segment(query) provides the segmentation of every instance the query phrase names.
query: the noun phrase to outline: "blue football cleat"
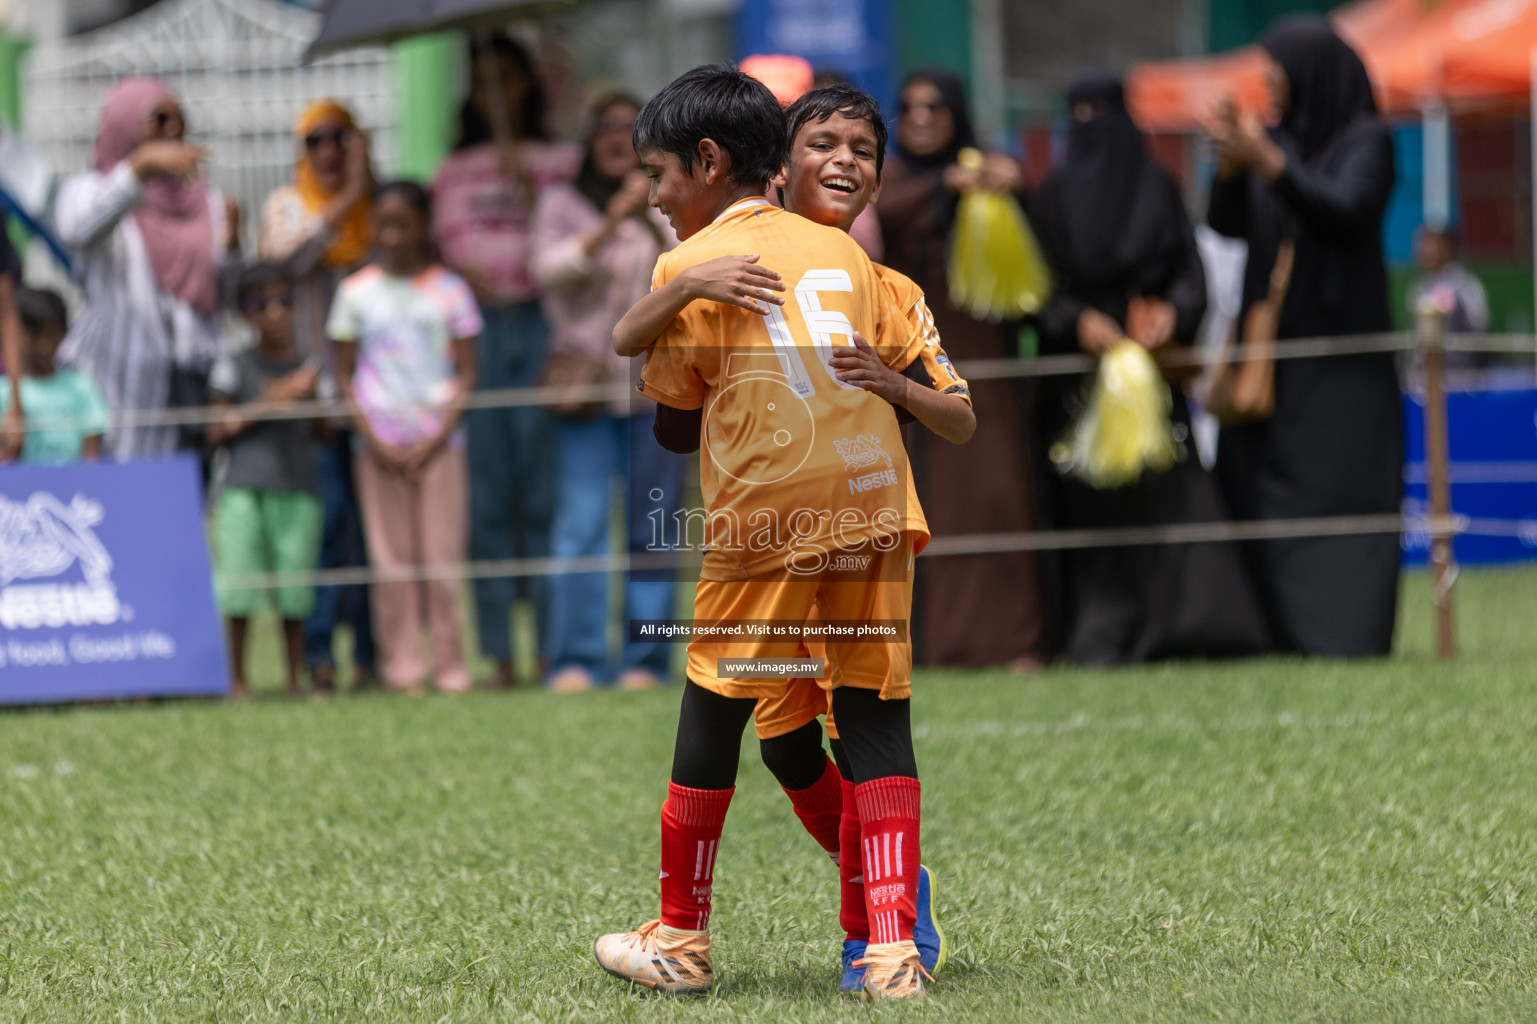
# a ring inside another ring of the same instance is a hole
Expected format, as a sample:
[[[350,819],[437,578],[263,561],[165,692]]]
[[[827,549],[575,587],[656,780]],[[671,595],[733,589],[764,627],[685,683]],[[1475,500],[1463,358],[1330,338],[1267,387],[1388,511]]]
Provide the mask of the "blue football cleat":
[[[945,937],[939,926],[933,910],[933,881],[931,873],[926,866],[920,866],[916,907],[916,919],[913,931],[913,939],[919,950],[921,964],[930,975],[937,974],[947,959],[948,952]]]
[[[841,956],[843,971],[840,992],[862,992],[864,988],[865,974],[865,966],[854,967],[854,961],[863,961],[868,943],[864,940],[854,939],[844,939]]]
[[[922,967],[932,976],[942,967],[948,955],[947,942],[934,916],[932,895],[933,879],[927,866],[920,866],[917,899],[917,915],[913,933],[914,944],[918,947]],[[843,974],[839,991],[860,992],[864,987],[865,967],[854,967],[854,961],[863,959],[868,944],[866,940],[844,939],[841,956]]]

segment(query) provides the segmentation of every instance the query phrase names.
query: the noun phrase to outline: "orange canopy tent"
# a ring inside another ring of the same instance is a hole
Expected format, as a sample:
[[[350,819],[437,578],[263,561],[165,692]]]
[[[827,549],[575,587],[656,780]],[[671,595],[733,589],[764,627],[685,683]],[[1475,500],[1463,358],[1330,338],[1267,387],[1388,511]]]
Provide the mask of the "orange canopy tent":
[[[1537,0],[1354,0],[1329,16],[1337,32],[1359,53],[1371,77],[1381,108],[1388,113],[1420,113],[1424,127],[1424,215],[1426,223],[1446,223],[1451,212],[1449,110],[1526,107],[1537,124]],[[1132,68],[1126,78],[1127,105],[1144,130],[1155,132],[1191,132],[1223,96],[1230,95],[1245,109],[1263,113],[1270,106],[1264,79],[1266,60],[1258,47],[1192,60],[1143,64]],[[1537,181],[1537,135],[1532,135],[1532,170]],[[1533,238],[1537,242],[1537,204],[1533,204]]]
[[[1447,20],[1447,33],[1442,45],[1440,95],[1450,101],[1489,99],[1516,100],[1530,94],[1533,84],[1533,52],[1537,45],[1537,0],[1483,0],[1477,3],[1460,4]]]
[[[1525,107],[1532,87],[1533,48],[1537,45],[1537,0],[1357,0],[1336,10],[1330,18],[1337,31],[1362,57],[1373,80],[1381,106],[1388,112],[1408,112],[1432,106],[1467,107],[1518,103]],[[1127,77],[1128,106],[1141,125],[1149,131],[1190,131],[1221,96],[1230,94],[1246,109],[1262,111],[1269,105],[1263,80],[1265,58],[1257,46],[1186,61],[1146,63],[1133,67]]]

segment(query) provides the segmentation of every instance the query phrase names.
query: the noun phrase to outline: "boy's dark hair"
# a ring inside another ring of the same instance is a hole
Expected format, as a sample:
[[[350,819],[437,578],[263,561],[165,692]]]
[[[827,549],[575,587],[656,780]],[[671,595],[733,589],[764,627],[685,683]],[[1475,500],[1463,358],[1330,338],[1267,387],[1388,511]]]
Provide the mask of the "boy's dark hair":
[[[288,270],[282,263],[263,261],[251,265],[243,269],[238,277],[235,292],[235,300],[237,307],[242,307],[249,296],[256,294],[275,284],[292,285],[292,278]]]
[[[888,129],[878,102],[868,92],[846,83],[835,83],[818,87],[800,97],[785,112],[788,143],[792,145],[799,131],[809,124],[821,123],[837,115],[857,120],[862,119],[870,123],[876,142],[875,166],[877,174],[881,174],[888,137]]]
[[[56,326],[62,331],[67,331],[68,323],[67,307],[63,298],[59,293],[50,289],[34,288],[21,288],[16,293],[15,302],[21,326],[28,334],[33,334],[49,326]]]
[[[730,157],[729,179],[744,186],[766,191],[768,180],[780,171],[787,148],[785,119],[780,106],[766,86],[730,65],[701,65],[679,77],[654,96],[639,113],[632,139],[637,152],[650,148],[676,156],[686,170],[691,170],[700,142],[707,138],[717,143]]]
[[[489,53],[493,60],[507,59],[525,79],[526,89],[522,109],[507,112],[519,138],[539,140],[547,138],[545,123],[547,108],[546,95],[532,56],[524,45],[502,31],[486,37],[478,36],[471,38],[467,73],[476,82],[480,82],[485,74],[483,63]],[[493,137],[492,127],[487,118],[474,108],[472,95],[467,95],[462,104],[459,117],[459,135],[455,150],[491,141]]]
[[[432,218],[431,198],[425,188],[417,182],[407,179],[396,179],[385,183],[376,190],[374,198],[375,206],[387,197],[393,195],[402,199],[430,225]]]

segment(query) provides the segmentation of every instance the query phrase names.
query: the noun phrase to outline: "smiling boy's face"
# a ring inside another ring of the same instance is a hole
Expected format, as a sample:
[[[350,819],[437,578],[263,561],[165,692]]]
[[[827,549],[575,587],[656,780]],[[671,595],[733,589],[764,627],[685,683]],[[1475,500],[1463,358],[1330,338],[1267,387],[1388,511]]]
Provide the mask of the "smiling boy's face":
[[[716,199],[709,187],[707,166],[697,157],[687,169],[677,155],[647,146],[639,152],[642,169],[650,181],[650,205],[658,209],[668,220],[680,240],[686,239],[710,223],[716,215]]]
[[[787,167],[774,181],[783,189],[785,209],[821,224],[847,231],[865,207],[876,199],[880,186],[880,177],[876,169],[877,143],[875,133],[867,119],[835,114],[825,120],[805,124],[792,140]]]

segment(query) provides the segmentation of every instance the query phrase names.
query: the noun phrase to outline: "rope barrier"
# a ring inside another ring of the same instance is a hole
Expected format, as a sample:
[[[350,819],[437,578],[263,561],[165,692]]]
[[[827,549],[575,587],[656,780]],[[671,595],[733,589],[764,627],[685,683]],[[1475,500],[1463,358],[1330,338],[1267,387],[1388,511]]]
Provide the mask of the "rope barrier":
[[[1155,525],[1102,529],[963,535],[933,539],[923,557],[941,557],[1147,545],[1211,543],[1396,534],[1445,539],[1460,534],[1517,538],[1537,548],[1537,521],[1476,520],[1462,515],[1410,516],[1388,513],[1258,521]],[[369,567],[215,576],[220,585],[233,589],[249,589],[544,576],[578,573],[675,569],[698,562],[698,551],[680,550],[570,558],[507,559],[383,569]],[[1239,345],[1218,354],[1184,347],[1158,352],[1159,363],[1171,368],[1212,365],[1217,359],[1240,361],[1256,358],[1292,360],[1413,351],[1424,345],[1419,335],[1404,332],[1340,337],[1288,339],[1261,350]],[[292,421],[346,416],[351,408],[338,400],[214,406],[117,412],[111,419],[113,427],[196,426],[238,418],[248,421]],[[635,396],[627,381],[556,389],[536,387],[484,390],[454,399],[450,405],[467,410],[545,406],[575,402],[620,402]],[[1084,374],[1093,370],[1097,361],[1088,355],[1070,354],[1034,358],[962,361],[956,369],[968,380],[1022,379]],[[1537,350],[1537,339],[1529,335],[1449,335],[1434,339],[1443,351],[1527,354]],[[1537,475],[1533,464],[1477,464],[1462,467],[1457,482],[1524,482]],[[28,422],[26,430],[90,426],[79,419]],[[1405,478],[1418,483],[1428,471],[1423,467],[1406,467]]]
[[[1407,332],[1334,337],[1287,339],[1261,351],[1239,345],[1219,355],[1195,348],[1172,348],[1158,352],[1159,363],[1169,368],[1204,367],[1221,359],[1237,361],[1267,357],[1280,361],[1410,351],[1416,348],[1415,336]],[[176,426],[204,426],[237,416],[242,420],[267,422],[347,417],[353,409],[340,400],[314,400],[288,403],[183,407],[152,410],[120,410],[109,417],[110,429]],[[632,387],[625,381],[555,389],[535,387],[480,390],[445,403],[446,407],[474,410],[602,402],[623,402],[636,397]],[[1038,356],[1031,358],[958,361],[957,370],[966,380],[1026,379],[1083,374],[1092,371],[1098,363],[1094,357],[1080,354]],[[1526,354],[1537,351],[1537,339],[1529,335],[1447,335],[1445,347],[1448,352]],[[24,430],[77,429],[95,426],[91,421],[73,417],[25,422]]]
[[[1537,519],[1526,521],[1475,519],[1457,514],[1442,518],[1385,514],[1050,531],[962,535],[932,539],[922,558],[1150,545],[1214,543],[1394,534],[1437,535],[1469,535],[1515,537],[1537,544]],[[680,550],[558,558],[529,558],[421,565],[397,569],[355,568],[216,576],[220,585],[232,589],[272,589],[284,587],[350,585],[441,580],[503,578],[585,573],[674,569],[698,563],[699,550]]]

